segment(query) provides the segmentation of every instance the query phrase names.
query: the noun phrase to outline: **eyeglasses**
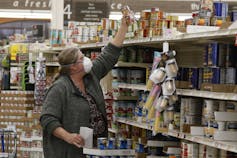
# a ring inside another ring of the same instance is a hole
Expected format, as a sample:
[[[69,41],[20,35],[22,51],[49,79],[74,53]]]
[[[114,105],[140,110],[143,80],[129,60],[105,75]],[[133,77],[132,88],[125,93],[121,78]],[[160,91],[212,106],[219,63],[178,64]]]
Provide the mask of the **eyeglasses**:
[[[84,63],[83,62],[84,55],[82,55],[78,58],[79,60],[72,64]]]

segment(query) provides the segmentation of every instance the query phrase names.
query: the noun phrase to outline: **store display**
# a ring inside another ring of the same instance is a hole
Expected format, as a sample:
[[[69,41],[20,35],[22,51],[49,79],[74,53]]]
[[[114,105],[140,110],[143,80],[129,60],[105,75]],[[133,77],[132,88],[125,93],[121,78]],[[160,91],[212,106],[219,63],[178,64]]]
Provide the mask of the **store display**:
[[[35,70],[35,94],[34,92],[35,97],[35,101],[36,105],[42,105],[44,99],[46,84],[46,70],[45,59],[42,54],[41,52],[38,58],[37,58]]]
[[[110,136],[109,138],[98,138],[97,149],[84,149],[88,157],[112,158],[149,157],[174,157],[235,158],[237,150],[236,141],[237,121],[236,116],[237,106],[236,85],[237,81],[236,74],[236,48],[233,42],[236,37],[236,27],[228,28],[230,21],[235,21],[237,16],[233,2],[226,1],[222,2],[211,0],[200,0],[200,7],[192,14],[192,18],[180,21],[177,16],[172,16],[156,6],[150,9],[140,11],[141,19],[135,18],[135,13],[127,4],[121,7],[122,14],[128,17],[132,25],[129,27],[119,61],[112,71],[112,90],[105,95],[107,117]],[[0,55],[1,67],[0,72],[1,85],[0,128],[5,128],[10,125],[16,126],[19,137],[16,143],[21,144],[17,149],[17,157],[32,158],[43,158],[42,143],[42,133],[39,120],[45,90],[52,82],[54,74],[58,71],[57,55],[64,47],[79,46],[85,55],[93,60],[101,54],[100,50],[116,33],[120,21],[103,18],[100,23],[69,21],[66,30],[51,29],[50,34],[50,47],[39,43],[11,43],[8,50],[0,48]],[[14,38],[19,41],[26,40],[25,36],[16,34]],[[169,145],[162,141],[171,138],[176,143]],[[159,141],[158,146],[153,146],[154,140]],[[157,137],[158,133],[163,133],[163,137]],[[24,91],[34,89],[34,92]],[[163,50],[159,50],[163,44]],[[10,144],[15,143],[10,140]],[[4,150],[2,145],[0,150]],[[10,151],[14,148],[10,146]]]

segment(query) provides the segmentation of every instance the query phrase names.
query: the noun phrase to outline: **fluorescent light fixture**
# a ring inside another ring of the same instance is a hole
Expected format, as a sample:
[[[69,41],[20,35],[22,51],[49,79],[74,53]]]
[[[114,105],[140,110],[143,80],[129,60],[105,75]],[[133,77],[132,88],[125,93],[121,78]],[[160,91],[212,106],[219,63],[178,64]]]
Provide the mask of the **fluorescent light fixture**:
[[[6,9],[8,10],[1,9],[0,12],[0,17],[3,18],[23,18],[40,19],[51,19],[52,17],[51,12],[47,10],[14,10]]]

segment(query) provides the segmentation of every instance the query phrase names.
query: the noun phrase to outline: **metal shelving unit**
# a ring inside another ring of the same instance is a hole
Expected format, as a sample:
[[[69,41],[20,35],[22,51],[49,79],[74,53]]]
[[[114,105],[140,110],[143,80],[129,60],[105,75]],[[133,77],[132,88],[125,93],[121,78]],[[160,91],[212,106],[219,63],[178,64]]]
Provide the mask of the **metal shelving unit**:
[[[113,99],[119,101],[120,100],[124,100],[128,101],[129,100],[135,101],[139,98],[136,96],[118,96],[120,97],[116,97]]]
[[[151,130],[153,129],[152,125],[149,125],[145,123],[140,123],[136,121],[126,119],[118,118],[116,120],[117,122],[129,125],[144,129]]]
[[[200,41],[220,39],[230,38],[234,38],[237,33],[237,28],[235,29],[222,29],[215,31],[196,33],[189,33],[179,34],[169,38],[159,37],[147,38],[124,40],[124,46],[139,45],[149,46],[153,46],[165,42],[165,41],[175,43],[185,43],[191,41],[195,41],[199,40]],[[209,146],[216,148],[233,152],[237,153],[237,142],[216,141],[212,139],[207,138],[200,136],[192,136],[189,134],[173,131],[160,131],[163,135],[172,136],[181,139]],[[177,94],[183,96],[197,97],[213,99],[224,100],[237,101],[237,94],[233,93],[214,92],[197,90],[189,89],[177,89]],[[146,123],[141,123],[131,120],[117,118],[117,122],[137,127],[149,130],[153,130],[153,126]],[[133,84],[119,83],[118,86],[120,88],[126,88],[136,90],[141,90],[148,91],[146,85]],[[146,68],[152,64],[146,65],[141,65],[138,63],[127,63],[120,62],[115,66],[128,67],[139,67]],[[108,43],[96,43],[94,44],[90,44],[82,45],[81,48],[99,48],[104,46]],[[148,156],[148,158],[160,158],[162,157],[156,156]],[[235,0],[224,0],[227,2],[232,2]],[[123,99],[125,98],[120,98]]]
[[[197,90],[181,89],[177,89],[177,93],[178,95],[187,96],[199,97],[212,99],[225,100],[237,101],[237,94],[235,93],[231,93],[215,92],[205,91]]]
[[[232,93],[216,92],[206,91],[190,89],[177,89],[176,91],[178,95],[183,96],[199,97],[211,99],[223,100],[236,101],[237,101],[237,95],[236,93]],[[126,88],[130,89],[137,90],[149,91],[149,89],[147,89],[146,85],[138,84],[133,84],[119,83],[118,86],[120,88]]]
[[[221,30],[207,32],[195,33],[185,33],[173,36],[174,37],[165,38],[167,37],[159,37],[147,38],[133,39],[129,39],[124,41],[124,46],[135,45],[140,45],[144,44],[149,45],[160,43],[162,43],[166,41],[169,42],[184,42],[196,40],[209,39],[213,39],[229,37],[234,37],[237,32],[237,29],[219,29]],[[106,45],[109,42],[102,42],[100,43],[95,43],[85,44],[80,46],[81,49],[96,48],[102,47]]]
[[[147,85],[139,84],[133,84],[119,83],[118,86],[120,88],[125,88],[129,89],[138,90],[149,91],[146,86]]]
[[[123,62],[119,61],[115,66],[116,67],[132,67],[147,68],[149,67],[153,64],[151,63],[137,63],[127,62]]]
[[[237,150],[237,142],[218,141],[216,141],[212,139],[201,136],[192,136],[189,134],[184,133],[175,131],[170,131],[167,133],[162,133],[169,136],[177,137],[175,138],[177,138],[186,140],[201,144],[209,146],[220,149],[228,151],[235,152],[236,154]]]
[[[94,149],[87,148],[83,148],[83,153],[87,155],[103,156],[134,156],[135,154],[135,150],[125,149],[106,150]]]

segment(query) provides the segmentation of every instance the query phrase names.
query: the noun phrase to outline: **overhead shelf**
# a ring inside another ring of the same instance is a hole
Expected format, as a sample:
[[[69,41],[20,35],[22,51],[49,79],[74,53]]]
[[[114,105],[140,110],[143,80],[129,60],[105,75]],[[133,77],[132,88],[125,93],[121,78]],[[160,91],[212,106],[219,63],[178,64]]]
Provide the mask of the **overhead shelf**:
[[[187,134],[175,131],[169,131],[169,132],[165,134],[171,136],[181,139],[184,139],[190,141],[201,144],[216,148],[232,152],[237,152],[237,142],[232,142],[220,141],[216,141],[212,139],[203,137],[204,136],[192,136],[189,134]]]
[[[177,89],[176,91],[178,95],[183,96],[198,97],[212,99],[222,100],[237,101],[237,94],[235,93],[231,93],[217,92],[205,91],[189,89]],[[129,89],[140,90],[149,91],[149,89],[147,89],[146,85],[137,84],[133,84],[119,83],[118,86],[120,88],[125,88]]]
[[[148,156],[145,158],[169,158],[169,156],[154,156],[150,155],[152,156]]]
[[[57,62],[46,62],[46,66],[53,66],[57,67],[61,65]]]
[[[127,62],[123,62],[119,61],[115,66],[116,67],[133,67],[146,68],[151,67],[152,63],[137,63]]]
[[[148,91],[147,87],[145,86],[147,85],[141,84],[131,84],[123,83],[119,83],[118,86],[120,88],[125,88],[129,89],[138,90]]]
[[[120,96],[118,97],[114,97],[114,100],[118,100],[117,101],[121,100],[125,100],[130,101],[128,100],[135,101],[139,98],[136,96]]]
[[[83,154],[89,155],[102,156],[134,156],[135,154],[135,150],[125,149],[117,149],[107,150],[93,149],[87,148],[83,148]]]
[[[237,101],[237,95],[236,93],[232,93],[216,92],[205,91],[197,90],[181,89],[177,89],[177,94],[180,95],[184,96],[199,97],[212,99],[225,100]]]
[[[147,146],[150,147],[158,147],[173,146],[180,146],[180,143],[179,142],[169,141],[160,141],[152,140],[148,140],[147,142]]]
[[[177,42],[188,41],[205,39],[209,39],[231,37],[235,37],[236,32],[237,34],[237,29],[221,29],[217,31],[202,32],[200,33],[188,33],[180,34],[172,37],[166,38],[168,37],[156,37],[148,38],[150,37],[145,38],[133,39],[128,39],[124,41],[124,44],[125,46],[143,44],[147,44],[162,43],[166,41],[169,42]],[[97,48],[105,46],[108,42],[102,42],[100,43],[93,43],[81,45],[80,48],[84,49],[89,48]]]
[[[140,123],[136,121],[130,120],[119,118],[117,118],[116,121],[120,123],[122,123],[133,126],[144,129],[151,130],[153,129],[152,126],[145,123]]]
[[[25,63],[10,63],[10,66],[14,66],[21,67],[25,65]]]

